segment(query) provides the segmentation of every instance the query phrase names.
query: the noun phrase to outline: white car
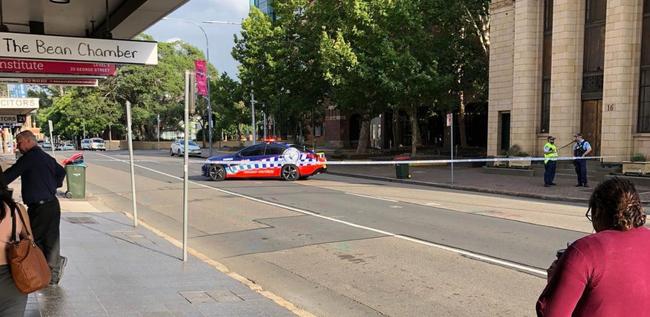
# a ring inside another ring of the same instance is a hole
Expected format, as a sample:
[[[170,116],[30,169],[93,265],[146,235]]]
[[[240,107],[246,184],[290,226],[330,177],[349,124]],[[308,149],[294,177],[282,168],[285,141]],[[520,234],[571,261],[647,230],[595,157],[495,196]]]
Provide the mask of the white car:
[[[105,146],[105,142],[103,139],[99,138],[94,138],[90,139],[90,150],[97,151],[104,151],[106,150]]]
[[[62,151],[71,151],[75,150],[75,148],[71,143],[67,142],[59,144],[58,144],[55,149],[55,150]]]
[[[40,147],[45,150],[47,149],[48,150],[52,149],[52,144],[48,141],[39,141],[37,142]]]
[[[179,156],[184,155],[184,141],[183,139],[179,139],[171,144],[170,151],[170,155],[172,156],[177,155]],[[200,156],[201,154],[201,149],[199,145],[195,142],[193,141],[189,141],[189,148],[188,155],[191,156],[195,155],[196,156]]]
[[[91,144],[90,139],[82,139],[81,142],[81,150],[89,150],[91,149],[90,144]]]

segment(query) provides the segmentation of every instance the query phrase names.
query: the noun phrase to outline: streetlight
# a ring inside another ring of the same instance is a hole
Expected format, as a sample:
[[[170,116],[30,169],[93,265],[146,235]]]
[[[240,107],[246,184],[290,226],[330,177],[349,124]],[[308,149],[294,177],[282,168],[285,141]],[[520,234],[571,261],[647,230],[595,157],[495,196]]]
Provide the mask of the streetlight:
[[[191,24],[199,28],[203,34],[205,39],[206,45],[206,57],[208,65],[207,74],[206,73],[207,81],[207,95],[206,99],[207,101],[208,123],[209,151],[209,155],[212,156],[213,154],[213,144],[212,135],[213,125],[211,104],[210,95],[210,74],[209,69],[210,61],[209,42],[209,38],[205,30],[200,23],[213,24],[224,24],[241,25],[240,23],[223,21],[205,21],[197,23],[192,20],[180,18],[165,17],[163,20],[175,20]]]

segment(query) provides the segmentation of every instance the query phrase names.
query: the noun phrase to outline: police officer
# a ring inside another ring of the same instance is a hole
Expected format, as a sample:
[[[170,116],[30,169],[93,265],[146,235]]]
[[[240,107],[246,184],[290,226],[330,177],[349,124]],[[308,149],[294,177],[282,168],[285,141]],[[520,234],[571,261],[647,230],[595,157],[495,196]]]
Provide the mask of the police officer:
[[[558,150],[555,144],[555,137],[548,135],[547,142],[544,146],[544,165],[545,169],[544,176],[544,187],[548,187],[556,185],[553,181],[555,177],[557,163],[556,159],[558,156]]]
[[[574,159],[574,164],[578,182],[576,187],[589,187],[587,181],[587,160],[583,159],[592,152],[592,148],[589,143],[583,137],[581,133],[577,133],[574,135],[575,139],[575,143],[573,147],[575,160]]]

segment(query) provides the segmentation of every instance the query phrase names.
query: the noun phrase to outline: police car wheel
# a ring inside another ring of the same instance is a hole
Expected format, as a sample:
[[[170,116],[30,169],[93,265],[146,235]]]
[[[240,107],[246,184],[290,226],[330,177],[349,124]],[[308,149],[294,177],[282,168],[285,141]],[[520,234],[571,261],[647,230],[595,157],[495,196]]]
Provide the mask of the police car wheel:
[[[170,149],[170,156],[172,156],[173,158],[174,154],[174,153],[172,149]]]
[[[208,172],[209,178],[213,181],[221,181],[225,179],[226,173],[225,169],[223,166],[219,165],[212,165],[211,167],[210,165]]]
[[[300,174],[296,165],[291,164],[287,164],[282,167],[281,174],[282,179],[286,181],[295,181],[299,179],[300,178]]]

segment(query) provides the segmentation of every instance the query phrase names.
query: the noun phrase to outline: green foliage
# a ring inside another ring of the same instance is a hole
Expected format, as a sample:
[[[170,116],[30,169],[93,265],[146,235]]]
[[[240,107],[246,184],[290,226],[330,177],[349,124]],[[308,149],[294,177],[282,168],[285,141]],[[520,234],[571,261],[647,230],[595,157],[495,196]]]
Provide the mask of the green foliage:
[[[645,155],[640,153],[637,153],[633,155],[631,159],[632,162],[644,162],[646,161],[646,157]]]
[[[128,65],[119,68],[117,76],[102,80],[98,88],[66,88],[62,95],[60,90],[43,88],[30,91],[30,96],[39,97],[41,102],[38,118],[39,122],[53,121],[55,132],[69,138],[82,135],[84,128],[87,136],[102,135],[110,126],[114,132],[124,131],[126,122],[125,107],[126,100],[131,101],[134,139],[155,139],[157,130],[157,115],[161,116],[161,130],[178,130],[183,119],[184,99],[184,78],[185,70],[193,70],[195,59],[204,59],[202,52],[197,48],[181,41],[167,43],[163,42],[159,43],[159,64],[155,66]],[[205,112],[205,101],[198,101],[197,112],[201,114]],[[216,70],[210,65],[209,73],[215,78]],[[147,35],[142,35],[141,39],[152,39]]]
[[[240,64],[240,76],[244,91],[254,91],[256,99],[266,104],[268,112],[287,121],[303,121],[320,117],[327,106],[334,107],[346,114],[360,113],[365,123],[374,116],[391,109],[405,111],[411,116],[414,144],[418,142],[418,114],[461,110],[466,103],[486,101],[487,91],[487,70],[489,51],[489,0],[357,0],[335,1],[277,0],[273,2],[277,18],[274,22],[254,7],[244,24],[241,35],[237,36],[233,56]]]

